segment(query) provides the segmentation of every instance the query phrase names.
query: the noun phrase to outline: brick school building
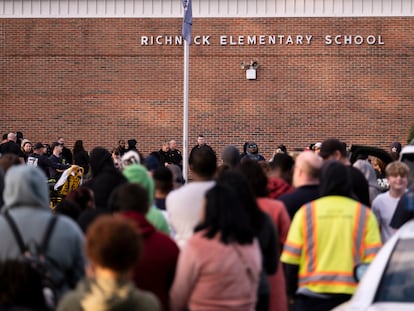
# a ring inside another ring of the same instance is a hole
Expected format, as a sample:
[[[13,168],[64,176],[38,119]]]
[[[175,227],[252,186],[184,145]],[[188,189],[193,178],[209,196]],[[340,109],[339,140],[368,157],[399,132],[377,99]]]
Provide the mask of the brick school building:
[[[245,141],[257,141],[260,153],[269,158],[276,146],[282,143],[290,150],[334,136],[351,144],[369,144],[387,149],[392,141],[406,142],[409,129],[414,123],[414,0],[402,1],[345,1],[341,0],[321,1],[266,0],[260,1],[227,0],[193,0],[193,43],[190,47],[189,68],[188,148],[194,146],[198,134],[203,133],[209,144],[219,151],[227,144],[234,144],[241,148]],[[62,135],[70,148],[77,139],[83,139],[87,151],[98,145],[111,148],[120,140],[134,138],[138,141],[137,147],[145,154],[160,148],[163,141],[175,138],[182,150],[183,130],[183,43],[181,32],[183,11],[179,0],[133,0],[127,1],[93,0],[77,1],[73,0],[47,1],[13,0],[4,2],[0,8],[0,52],[1,74],[0,95],[1,107],[0,130],[4,133],[11,131],[23,131],[25,138],[50,143]]]

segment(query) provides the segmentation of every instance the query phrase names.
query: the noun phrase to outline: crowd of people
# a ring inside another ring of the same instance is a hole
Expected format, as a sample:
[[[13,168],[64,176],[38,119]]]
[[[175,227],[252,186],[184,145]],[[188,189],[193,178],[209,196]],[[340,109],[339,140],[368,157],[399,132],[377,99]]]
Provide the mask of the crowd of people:
[[[218,151],[207,144],[205,136],[199,135],[187,158],[192,180],[184,180],[182,173],[183,158],[175,140],[162,142],[160,149],[145,156],[138,150],[136,139],[120,140],[114,148],[95,147],[87,153],[81,140],[76,141],[72,150],[66,147],[64,138],[60,137],[49,146],[40,142],[33,143],[16,133],[8,133],[0,145],[0,187],[1,195],[0,236],[0,308],[32,310],[213,310],[262,310],[277,311],[328,310],[350,299],[357,285],[353,277],[353,267],[359,263],[369,263],[397,229],[414,216],[414,206],[408,206],[406,195],[413,192],[408,185],[409,167],[396,159],[386,165],[378,158],[362,156],[351,164],[345,142],[331,138],[308,146],[301,152],[290,153],[283,144],[278,145],[271,159],[266,160],[255,142],[246,142],[241,151],[232,144]],[[41,289],[43,285],[35,267],[27,265],[14,232],[18,229],[27,251],[40,245],[52,218],[54,222],[47,247],[40,248],[52,264],[49,272],[56,289],[52,303]],[[73,166],[82,168],[83,180],[66,194],[56,206],[51,207],[49,183],[58,181]],[[391,153],[401,152],[401,145],[392,143]],[[10,227],[9,217],[13,220],[15,228]]]

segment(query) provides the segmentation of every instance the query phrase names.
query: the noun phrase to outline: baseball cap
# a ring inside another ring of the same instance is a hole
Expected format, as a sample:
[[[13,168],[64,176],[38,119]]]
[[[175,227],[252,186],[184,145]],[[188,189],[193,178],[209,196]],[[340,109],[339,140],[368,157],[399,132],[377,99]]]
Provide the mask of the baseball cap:
[[[322,145],[322,143],[320,142],[318,142],[314,144],[312,148],[314,149],[312,150],[319,149],[320,149]]]
[[[45,147],[47,146],[44,146],[41,142],[37,142],[33,147],[33,149],[40,149]]]

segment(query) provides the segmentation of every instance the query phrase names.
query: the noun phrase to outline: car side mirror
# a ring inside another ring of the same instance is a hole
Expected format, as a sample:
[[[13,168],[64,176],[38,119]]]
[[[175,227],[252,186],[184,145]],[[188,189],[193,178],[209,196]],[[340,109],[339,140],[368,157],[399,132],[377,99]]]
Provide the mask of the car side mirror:
[[[368,269],[369,265],[368,263],[359,263],[354,267],[353,274],[354,279],[358,282],[361,280],[367,269]]]

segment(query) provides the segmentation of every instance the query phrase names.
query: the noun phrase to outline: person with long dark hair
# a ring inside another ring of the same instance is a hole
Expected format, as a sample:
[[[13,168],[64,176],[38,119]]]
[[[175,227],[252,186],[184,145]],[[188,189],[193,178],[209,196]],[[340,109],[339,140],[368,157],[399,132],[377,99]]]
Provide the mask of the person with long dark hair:
[[[87,176],[89,171],[89,155],[87,151],[85,149],[83,145],[83,141],[81,140],[76,140],[75,144],[74,145],[73,152],[74,164],[81,166],[84,170],[84,176]]]
[[[280,249],[278,234],[270,217],[258,207],[254,194],[250,187],[248,182],[245,176],[235,170],[230,169],[222,172],[218,177],[218,182],[223,183],[227,185],[235,190],[242,203],[243,208],[247,211],[249,218],[258,238],[259,243],[262,255],[262,268],[259,285],[258,294],[258,300],[256,306],[256,310],[259,311],[269,310],[270,293],[270,284],[267,276],[275,274],[279,263]]]
[[[290,219],[286,209],[281,202],[270,198],[267,186],[268,182],[268,178],[260,165],[257,161],[247,159],[241,162],[239,169],[242,174],[247,178],[255,196],[257,204],[261,210],[269,215],[278,233],[279,242],[282,247],[284,245],[287,236],[290,224]],[[269,310],[274,311],[287,311],[288,307],[288,304],[285,287],[285,281],[281,263],[279,261],[279,268],[276,274],[269,276],[269,280],[271,289],[270,297]]]
[[[193,311],[202,310],[255,310],[256,301],[262,263],[259,244],[255,236],[255,231],[252,225],[247,212],[243,207],[235,191],[226,185],[217,184],[205,194],[205,204],[200,223],[196,226],[194,235],[190,238],[180,254],[176,274],[170,294],[171,310],[184,310],[189,309]]]

